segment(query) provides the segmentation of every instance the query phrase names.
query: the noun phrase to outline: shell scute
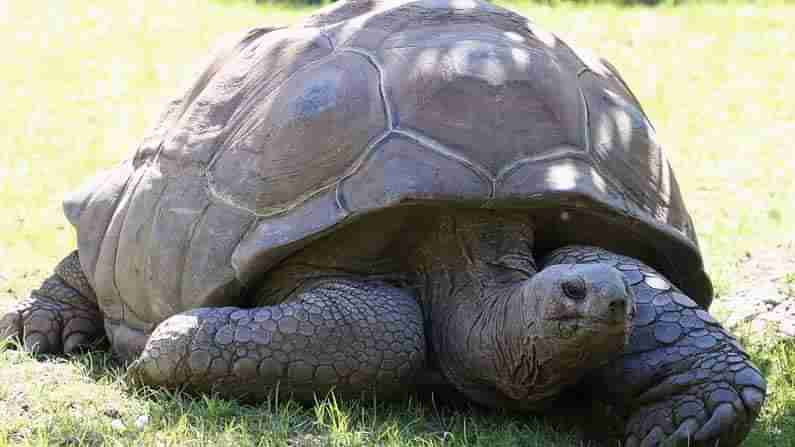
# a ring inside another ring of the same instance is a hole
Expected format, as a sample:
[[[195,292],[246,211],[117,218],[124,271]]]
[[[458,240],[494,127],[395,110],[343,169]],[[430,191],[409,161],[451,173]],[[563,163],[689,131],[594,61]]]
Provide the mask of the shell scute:
[[[163,140],[162,156],[185,164],[191,162],[205,166],[216,156],[218,151],[227,147],[243,125],[247,123],[250,116],[259,112],[258,105],[267,99],[295,74],[332,51],[330,44],[318,30],[281,30],[244,40],[225,60],[199,92],[195,92],[191,101],[185,107],[180,119]]]
[[[452,32],[456,40],[447,35],[429,37],[421,45],[384,51],[382,57],[387,75],[387,95],[396,105],[398,126],[420,131],[454,149],[495,176],[505,167],[520,159],[539,155],[550,149],[563,145],[584,147],[586,137],[583,128],[585,113],[574,75],[565,71],[546,50],[513,44],[509,41],[495,42],[470,40],[464,29]]]
[[[623,86],[614,79],[590,70],[581,74],[579,79],[588,108],[588,130],[590,134],[590,153],[593,158],[593,164],[604,178],[626,198],[633,213],[640,215],[649,215],[655,220],[665,223],[688,238],[695,239],[695,235],[691,233],[690,219],[685,208],[679,189],[664,151],[659,144],[653,128],[633,97],[629,95]]]
[[[286,210],[294,202],[335,184],[343,173],[358,159],[369,142],[385,132],[388,125],[381,96],[377,70],[362,56],[349,52],[343,52],[298,73],[280,87],[277,93],[264,99],[242,117],[237,132],[227,140],[227,144],[212,165],[208,174],[210,186],[214,194],[226,202],[259,215],[266,215]]]
[[[366,212],[370,210],[394,206],[404,201],[416,200],[482,201],[490,196],[492,186],[490,181],[460,162],[399,134],[394,134],[378,146],[357,171],[340,185],[340,194],[347,209],[352,212]]]

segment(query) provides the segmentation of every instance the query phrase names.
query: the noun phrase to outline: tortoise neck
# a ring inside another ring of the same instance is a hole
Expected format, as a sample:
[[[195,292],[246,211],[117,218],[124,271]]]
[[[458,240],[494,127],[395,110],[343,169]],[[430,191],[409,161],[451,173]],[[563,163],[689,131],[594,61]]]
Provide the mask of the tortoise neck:
[[[474,289],[466,294],[466,299],[477,300],[487,295],[486,290],[494,287],[501,288],[524,281],[537,272],[532,255],[533,243],[533,225],[527,213],[487,210],[452,209],[438,213],[435,226],[416,249],[416,265],[424,279],[426,291],[423,302],[447,302],[460,300],[461,296],[449,296],[463,287],[470,287]]]

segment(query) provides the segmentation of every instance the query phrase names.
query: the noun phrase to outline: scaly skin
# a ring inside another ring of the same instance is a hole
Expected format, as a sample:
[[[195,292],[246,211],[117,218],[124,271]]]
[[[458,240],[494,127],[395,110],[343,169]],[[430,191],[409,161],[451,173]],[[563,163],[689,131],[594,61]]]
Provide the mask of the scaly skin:
[[[74,251],[59,263],[50,277],[45,280],[39,289],[32,292],[29,298],[17,304],[0,318],[0,340],[9,338],[21,340],[26,350],[38,354],[69,354],[89,346],[97,340],[103,333],[102,317],[91,288],[81,268],[77,251]]]
[[[625,409],[629,417],[626,429],[626,447],[667,445],[732,447],[738,445],[746,436],[764,401],[766,387],[765,380],[733,336],[727,333],[713,317],[653,269],[636,260],[594,247],[572,246],[555,251],[547,257],[546,264],[605,263],[623,272],[635,294],[637,310],[629,343],[622,357],[589,377],[587,383],[593,390],[606,390],[606,398],[620,408]]]
[[[261,399],[274,390],[305,400],[311,400],[315,394],[323,394],[333,389],[338,395],[357,396],[364,392],[377,391],[381,396],[398,392],[425,364],[425,341],[420,310],[414,298],[404,291],[379,282],[347,279],[324,279],[307,285],[287,302],[277,305],[247,309],[231,307],[196,309],[173,316],[159,325],[151,336],[141,356],[130,367],[130,373],[142,382],[152,385],[186,385],[194,390],[215,392],[227,397]]]

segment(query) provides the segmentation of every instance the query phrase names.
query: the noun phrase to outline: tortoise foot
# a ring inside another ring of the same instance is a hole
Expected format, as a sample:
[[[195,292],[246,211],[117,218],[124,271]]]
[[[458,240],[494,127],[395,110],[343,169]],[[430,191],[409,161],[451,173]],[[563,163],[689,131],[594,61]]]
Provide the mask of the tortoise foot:
[[[44,281],[40,288],[32,292],[31,296],[8,310],[0,319],[0,340],[9,339],[21,341],[26,351],[38,354],[69,354],[90,347],[103,334],[102,315],[93,299],[85,296],[92,294],[80,269],[76,251],[63,260],[56,268],[54,274]]]
[[[689,369],[683,369],[667,377],[641,394],[636,401],[638,407],[629,419],[626,434],[626,446],[736,446],[745,438],[764,401],[765,393],[765,381],[755,367],[743,355],[724,349],[704,353],[698,357]]]
[[[547,262],[552,264],[589,263],[606,263],[623,272],[636,298],[637,312],[632,321],[632,331],[628,345],[620,358],[592,374],[586,381],[591,388],[602,392],[602,397],[626,411],[629,418],[626,430],[626,446],[710,446],[737,447],[747,435],[764,402],[766,390],[765,380],[734,337],[725,331],[709,313],[650,267],[632,258],[621,256],[600,248],[575,246],[561,249],[551,254]]]
[[[247,309],[232,307],[197,309],[173,316],[159,325],[151,335],[141,355],[130,367],[131,376],[144,384],[162,386],[185,386],[198,392],[213,392],[228,397],[256,400],[266,398],[273,390],[307,401],[332,390],[339,395],[358,395],[364,392],[378,392],[380,396],[399,393],[425,362],[425,342],[419,305],[405,291],[379,283],[329,279],[305,288],[287,302],[278,305]]]

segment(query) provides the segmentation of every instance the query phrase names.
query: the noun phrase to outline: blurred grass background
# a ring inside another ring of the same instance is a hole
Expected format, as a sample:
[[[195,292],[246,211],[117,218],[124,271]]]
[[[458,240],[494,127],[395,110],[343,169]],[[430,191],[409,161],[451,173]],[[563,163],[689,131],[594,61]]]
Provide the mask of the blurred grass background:
[[[311,11],[309,6],[235,1],[180,0],[123,2],[66,1],[30,2],[0,0],[0,40],[4,57],[0,86],[0,127],[0,293],[23,298],[74,245],[74,234],[60,210],[61,197],[98,169],[108,168],[130,154],[171,93],[185,80],[213,42],[223,34],[259,25],[292,23]],[[795,85],[795,6],[784,2],[665,2],[655,7],[625,5],[620,2],[538,3],[507,1],[502,4],[518,11],[577,46],[589,48],[615,63],[646,109],[670,158],[696,225],[708,268],[721,295],[732,291],[738,260],[747,253],[795,238],[795,103],[792,99]],[[568,434],[551,434],[524,419],[505,422],[460,414],[442,417],[412,406],[373,418],[361,416],[381,406],[323,403],[309,410],[288,406],[283,420],[275,407],[250,408],[211,399],[194,401],[175,394],[133,395],[121,384],[119,371],[99,373],[96,364],[108,361],[101,354],[40,364],[20,353],[4,352],[0,359],[0,414],[13,414],[0,429],[0,445],[27,442],[35,444],[61,442],[169,445],[230,440],[263,445],[315,440],[315,434],[340,434],[317,442],[367,443],[378,438],[383,444],[442,445],[499,444],[578,445]],[[752,349],[771,377],[771,401],[748,445],[795,445],[795,349],[780,346]],[[142,412],[154,416],[149,428],[137,434],[111,428],[111,419],[127,420]],[[44,385],[32,385],[43,377]]]

